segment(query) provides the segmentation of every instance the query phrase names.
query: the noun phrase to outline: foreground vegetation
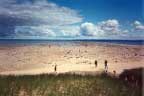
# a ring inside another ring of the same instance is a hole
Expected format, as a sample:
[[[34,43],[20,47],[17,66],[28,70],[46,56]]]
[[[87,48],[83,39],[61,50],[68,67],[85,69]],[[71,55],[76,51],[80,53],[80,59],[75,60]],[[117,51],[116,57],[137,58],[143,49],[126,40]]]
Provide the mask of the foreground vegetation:
[[[129,85],[125,82],[122,80],[117,79],[119,78],[114,78],[110,76],[106,75],[92,76],[86,75],[86,76],[67,74],[52,75],[48,75],[44,74],[46,75],[28,76],[0,76],[0,96],[142,96],[141,94],[141,90],[138,86],[133,87]]]

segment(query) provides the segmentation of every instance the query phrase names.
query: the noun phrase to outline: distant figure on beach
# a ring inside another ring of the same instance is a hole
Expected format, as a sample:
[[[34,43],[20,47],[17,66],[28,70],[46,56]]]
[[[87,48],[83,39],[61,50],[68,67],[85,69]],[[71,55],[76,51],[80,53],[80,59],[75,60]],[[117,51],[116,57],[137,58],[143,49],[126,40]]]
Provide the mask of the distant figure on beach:
[[[51,48],[51,45],[49,45],[49,48]]]
[[[95,66],[96,68],[98,63],[96,59],[95,61]]]
[[[55,65],[54,70],[56,73],[57,71],[57,65]]]
[[[108,61],[106,59],[104,63],[105,67],[105,71],[107,72],[108,68]]]
[[[116,72],[117,71],[113,70],[114,76],[116,76]]]

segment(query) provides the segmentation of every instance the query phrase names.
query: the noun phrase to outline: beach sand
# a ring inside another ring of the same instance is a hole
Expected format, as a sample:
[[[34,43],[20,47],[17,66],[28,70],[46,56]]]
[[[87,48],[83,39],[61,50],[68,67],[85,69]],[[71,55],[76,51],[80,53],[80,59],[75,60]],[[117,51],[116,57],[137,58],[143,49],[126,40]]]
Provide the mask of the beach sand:
[[[0,74],[3,75],[8,75],[12,74],[19,75],[32,75],[46,73],[55,73],[54,70],[55,65],[57,65],[57,73],[76,72],[94,72],[96,73],[104,70],[104,61],[107,60],[108,62],[108,72],[112,72],[115,70],[117,74],[121,73],[124,69],[128,69],[135,68],[144,67],[144,45],[132,45],[112,44],[103,43],[89,42],[72,42],[74,43],[69,43],[53,44],[49,43],[45,44],[23,44],[17,45],[19,44],[4,45],[0,45]],[[96,68],[94,63],[95,62],[96,59],[98,61],[98,65]]]

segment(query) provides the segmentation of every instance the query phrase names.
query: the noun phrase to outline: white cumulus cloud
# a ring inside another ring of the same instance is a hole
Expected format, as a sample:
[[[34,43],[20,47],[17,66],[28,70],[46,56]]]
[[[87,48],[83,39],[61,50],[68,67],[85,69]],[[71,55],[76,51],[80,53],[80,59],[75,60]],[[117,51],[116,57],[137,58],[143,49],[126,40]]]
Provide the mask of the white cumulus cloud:
[[[103,37],[110,36],[114,36],[121,35],[121,37],[123,33],[124,34],[128,32],[128,30],[122,30],[120,27],[119,21],[115,19],[111,19],[113,20],[108,20],[100,22],[99,22],[96,24],[95,24],[88,22],[81,24],[80,30],[82,31],[80,31],[82,35],[87,36],[95,36],[100,37],[103,36],[101,37],[105,36]]]
[[[79,26],[52,26],[44,25],[46,26],[41,25],[43,26],[16,26],[15,30],[15,34],[18,36],[34,36],[49,37],[75,37],[80,36],[79,31]]]
[[[103,34],[103,30],[101,30],[100,26],[98,26],[92,23],[88,22],[81,24],[80,31],[81,34],[85,36],[99,36],[102,32]]]
[[[15,29],[16,36],[44,36],[51,37],[56,36],[55,32],[47,27],[45,26],[36,26],[38,27],[32,26],[17,26]]]
[[[139,21],[135,21],[133,25],[134,25],[134,30],[137,31],[143,31],[144,33],[144,25]]]
[[[114,34],[120,31],[119,25],[120,27],[119,21],[115,19],[113,19],[111,20],[103,21],[99,23],[99,26],[101,26],[101,29],[106,32],[108,32]]]

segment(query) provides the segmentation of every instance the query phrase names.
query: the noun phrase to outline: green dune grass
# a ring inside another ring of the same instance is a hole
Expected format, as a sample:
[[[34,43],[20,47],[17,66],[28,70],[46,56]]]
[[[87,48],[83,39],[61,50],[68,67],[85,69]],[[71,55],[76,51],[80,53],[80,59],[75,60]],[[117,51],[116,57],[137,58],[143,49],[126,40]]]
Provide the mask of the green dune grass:
[[[141,91],[139,87],[133,87],[129,86],[126,82],[122,81],[117,78],[115,78],[105,75],[93,76],[87,75],[85,76],[68,74],[50,75],[45,75],[25,76],[0,76],[0,96],[141,96]]]

